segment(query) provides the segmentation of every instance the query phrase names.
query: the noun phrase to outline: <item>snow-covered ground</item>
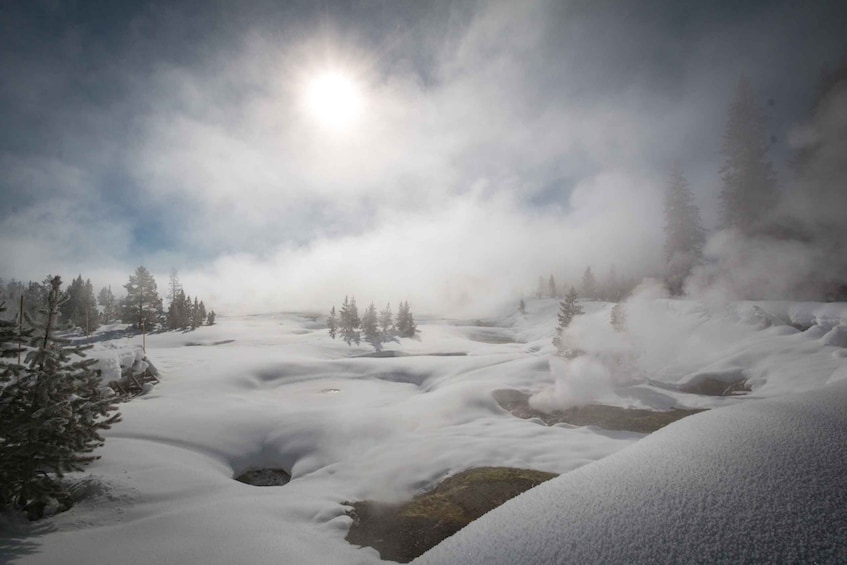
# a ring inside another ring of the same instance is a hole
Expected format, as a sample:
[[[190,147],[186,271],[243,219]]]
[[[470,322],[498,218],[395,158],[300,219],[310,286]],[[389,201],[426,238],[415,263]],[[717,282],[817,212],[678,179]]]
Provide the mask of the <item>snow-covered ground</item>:
[[[305,314],[278,314],[219,319],[217,326],[148,336],[147,351],[162,380],[152,391],[121,406],[124,420],[109,431],[100,459],[89,467],[89,497],[67,512],[30,526],[8,527],[0,536],[0,560],[18,563],[208,563],[376,563],[377,551],[350,545],[344,540],[350,522],[343,502],[364,499],[400,500],[433,486],[448,474],[483,465],[532,468],[566,474],[498,508],[421,558],[431,563],[519,563],[752,560],[845,560],[847,551],[840,537],[847,527],[844,470],[847,460],[847,305],[772,303],[717,305],[655,299],[646,296],[627,304],[627,332],[614,332],[609,323],[611,304],[590,301],[566,333],[587,355],[569,362],[551,356],[558,302],[529,299],[527,316],[512,313],[481,321],[423,320],[420,339],[388,344],[386,349],[405,352],[405,356],[374,358],[370,347],[353,347],[329,338],[321,320]],[[533,404],[551,409],[589,401],[661,410],[679,406],[717,409],[682,420],[650,436],[517,419],[499,408],[491,391],[510,387],[533,393]],[[708,397],[675,391],[673,386],[705,378],[731,381],[746,377],[754,389],[746,396]],[[282,467],[292,472],[292,482],[282,487],[253,487],[233,480],[233,476],[255,467]],[[121,356],[133,358],[141,338],[100,340],[92,354],[113,369]]]

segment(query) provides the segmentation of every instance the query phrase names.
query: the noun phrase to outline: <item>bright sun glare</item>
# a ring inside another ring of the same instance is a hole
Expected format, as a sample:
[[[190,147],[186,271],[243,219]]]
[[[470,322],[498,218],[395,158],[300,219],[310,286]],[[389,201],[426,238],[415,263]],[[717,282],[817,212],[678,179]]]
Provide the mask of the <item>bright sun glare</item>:
[[[308,83],[306,93],[306,105],[309,111],[323,126],[337,130],[347,129],[354,123],[361,114],[362,106],[362,95],[360,89],[350,77],[340,72],[334,71],[327,71],[316,76]]]

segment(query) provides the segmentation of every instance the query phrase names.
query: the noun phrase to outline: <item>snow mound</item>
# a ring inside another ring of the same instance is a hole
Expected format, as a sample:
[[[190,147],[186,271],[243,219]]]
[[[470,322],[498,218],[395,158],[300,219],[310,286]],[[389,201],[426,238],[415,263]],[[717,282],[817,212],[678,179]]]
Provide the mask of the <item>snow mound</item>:
[[[485,516],[421,557],[416,563],[622,563],[745,562],[847,562],[844,534],[847,523],[847,485],[842,478],[847,459],[847,383],[840,383],[817,391],[722,408],[687,418],[607,458],[585,466],[531,490]]]

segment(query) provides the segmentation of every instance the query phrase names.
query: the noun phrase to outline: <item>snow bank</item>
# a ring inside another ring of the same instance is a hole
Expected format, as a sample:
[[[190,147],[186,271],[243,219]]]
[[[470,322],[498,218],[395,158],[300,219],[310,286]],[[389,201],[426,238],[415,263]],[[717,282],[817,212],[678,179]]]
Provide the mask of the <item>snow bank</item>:
[[[533,563],[847,562],[847,489],[843,474],[847,461],[847,382],[810,393],[730,407],[685,419],[612,456],[562,476],[524,494],[479,519],[420,558],[416,563],[510,564]]]

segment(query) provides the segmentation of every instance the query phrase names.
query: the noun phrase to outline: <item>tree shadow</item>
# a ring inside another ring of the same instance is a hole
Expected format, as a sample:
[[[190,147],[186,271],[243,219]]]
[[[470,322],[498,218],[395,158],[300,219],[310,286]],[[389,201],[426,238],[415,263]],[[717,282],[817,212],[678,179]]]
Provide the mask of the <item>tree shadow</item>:
[[[48,523],[10,523],[3,520],[0,524],[0,563],[15,563],[17,559],[39,552],[40,544],[36,541],[40,536],[53,530],[53,525]]]

